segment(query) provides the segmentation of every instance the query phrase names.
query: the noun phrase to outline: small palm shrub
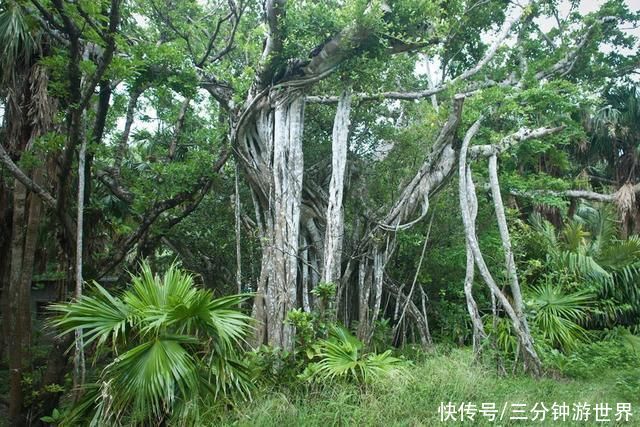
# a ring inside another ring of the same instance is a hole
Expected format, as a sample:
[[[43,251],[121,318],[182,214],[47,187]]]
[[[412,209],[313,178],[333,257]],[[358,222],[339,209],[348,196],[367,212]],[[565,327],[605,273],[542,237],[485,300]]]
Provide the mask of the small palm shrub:
[[[560,286],[547,282],[531,288],[531,294],[530,307],[532,311],[532,323],[537,332],[554,347],[567,351],[575,348],[577,344],[588,338],[588,333],[580,324],[587,317],[587,310],[592,301],[592,296],[585,291],[566,292]]]
[[[68,422],[75,425],[83,417],[89,417],[93,423],[112,425],[146,423],[160,424],[173,419],[195,419],[202,402],[232,393],[249,398],[250,388],[250,376],[247,368],[240,360],[240,345],[250,328],[249,318],[236,309],[245,296],[237,295],[214,299],[210,291],[197,288],[194,284],[193,277],[172,265],[162,277],[153,274],[148,264],[142,263],[140,276],[131,276],[131,287],[119,295],[114,295],[94,282],[95,293],[81,297],[77,302],[53,305],[52,309],[60,315],[52,322],[65,334],[79,329],[83,331],[86,346],[95,345],[97,354],[108,363],[100,372],[96,383],[88,385],[84,401],[72,411],[76,419]]]
[[[597,297],[590,307],[586,326],[597,329],[609,328],[618,324],[630,326],[636,323],[640,309],[640,292],[637,284],[640,277],[640,238],[635,235],[623,240],[617,237],[615,212],[606,207],[596,209],[587,205],[583,205],[578,208],[577,213],[563,228],[556,230],[554,226],[537,214],[532,216],[530,233],[528,240],[539,248],[535,252],[546,252],[545,268],[538,269],[543,276],[552,273],[565,275],[573,285],[565,289],[586,289]],[[536,283],[545,277],[528,277],[530,283]]]
[[[346,329],[338,326],[331,327],[329,338],[318,342],[314,347],[314,351],[309,354],[313,362],[309,364],[301,376],[300,379],[327,381],[342,379],[362,384],[367,383],[374,379],[383,377],[402,372],[407,362],[391,355],[391,349],[379,354],[363,352],[363,344]]]

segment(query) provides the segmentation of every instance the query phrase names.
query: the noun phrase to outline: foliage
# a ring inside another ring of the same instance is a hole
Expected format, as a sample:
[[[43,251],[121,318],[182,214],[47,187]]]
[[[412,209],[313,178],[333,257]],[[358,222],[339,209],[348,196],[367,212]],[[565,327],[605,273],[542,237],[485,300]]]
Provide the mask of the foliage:
[[[291,310],[287,315],[287,321],[295,327],[296,333],[296,351],[304,353],[308,350],[310,345],[317,339],[326,338],[331,327],[335,324],[334,311],[333,306],[335,302],[336,286],[334,283],[326,282],[320,282],[310,293],[315,297],[314,308],[311,312],[306,312],[301,308]]]
[[[580,324],[587,316],[586,310],[593,298],[585,291],[579,291],[571,293],[567,293],[557,284],[547,281],[531,288],[529,307],[530,305],[533,326],[540,332],[541,336],[553,345],[565,350],[574,349],[580,341],[587,339],[588,333]]]
[[[191,275],[180,270],[173,264],[162,277],[153,274],[148,264],[142,263],[139,275],[131,276],[131,287],[120,295],[114,295],[96,283],[94,295],[83,295],[78,302],[52,305],[52,309],[60,315],[52,323],[64,333],[82,329],[87,347],[94,342],[101,359],[108,361],[95,384],[86,393],[85,402],[79,405],[95,422],[121,423],[126,418],[131,422],[159,421],[173,417],[193,416],[199,402],[233,394],[238,397],[249,397],[251,385],[248,369],[240,360],[239,347],[249,329],[249,318],[235,309],[247,296],[239,295],[213,299],[210,291],[196,288]]]
[[[542,219],[540,215],[533,215],[531,220],[533,231],[529,238],[537,240],[533,245],[538,245],[538,251],[546,252],[545,269],[540,269],[526,280],[533,281],[543,281],[546,274],[562,275],[566,291],[586,292],[597,296],[597,302],[589,308],[586,320],[593,326],[604,327],[623,320],[632,322],[638,310],[640,300],[636,284],[639,277],[640,249],[640,241],[635,235],[623,240],[618,238],[611,211],[603,207],[598,209],[588,206],[581,206],[573,220],[568,221],[564,227],[557,231],[549,221]]]
[[[534,402],[551,402],[631,402],[634,407],[638,404],[638,394],[627,394],[623,385],[618,383],[620,377],[631,374],[623,368],[611,367],[594,371],[595,378],[556,379],[550,378],[533,379],[526,376],[500,377],[492,365],[476,362],[470,349],[447,349],[437,346],[434,352],[427,355],[411,367],[411,375],[402,377],[387,377],[364,388],[349,382],[333,382],[330,387],[315,389],[311,393],[307,388],[293,387],[277,389],[267,388],[258,391],[253,401],[234,410],[221,413],[214,409],[205,416],[203,425],[273,426],[292,425],[316,426],[337,425],[397,426],[404,425],[437,425],[441,423],[438,411],[439,402],[495,402],[497,407],[506,402],[522,402],[530,405]],[[472,425],[493,425],[480,419]],[[565,423],[577,426],[585,422]]]
[[[629,347],[628,339],[621,336],[628,335],[628,331],[624,332],[613,330],[617,336],[606,334],[599,340],[581,345],[571,352],[566,354],[551,351],[546,358],[549,366],[559,370],[563,374],[571,378],[590,379],[602,379],[603,373],[613,370],[620,371],[616,378],[616,382],[623,386],[623,391],[627,394],[626,386],[633,385],[634,380],[640,373],[638,369],[640,361],[640,354]],[[638,342],[639,337],[633,336],[632,340]]]
[[[330,335],[328,339],[319,341],[313,348],[314,352],[310,356],[314,362],[310,363],[300,377],[304,380],[310,380],[329,381],[337,379],[345,379],[364,384],[376,379],[394,374],[407,364],[400,359],[391,356],[391,349],[380,354],[363,352],[363,344],[344,328],[335,326],[330,329]]]

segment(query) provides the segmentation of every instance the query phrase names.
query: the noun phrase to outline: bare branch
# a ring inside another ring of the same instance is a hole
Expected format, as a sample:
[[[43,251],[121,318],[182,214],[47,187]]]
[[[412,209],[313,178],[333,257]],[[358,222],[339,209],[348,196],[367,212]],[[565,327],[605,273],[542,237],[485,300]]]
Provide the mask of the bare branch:
[[[612,203],[616,201],[617,192],[608,194],[604,194],[586,190],[567,190],[563,191],[545,190],[529,190],[527,191],[511,190],[510,193],[517,196],[532,198],[546,195],[576,199],[584,199],[599,202]],[[636,194],[640,193],[640,183],[639,183],[632,186],[631,190]]]
[[[503,138],[498,144],[480,145],[469,147],[469,156],[473,159],[477,159],[483,157],[490,157],[494,155],[498,155],[506,151],[515,145],[526,140],[534,139],[557,133],[563,130],[566,126],[560,126],[552,128],[538,128],[533,130],[526,128],[521,128],[516,132]]]
[[[50,207],[55,208],[58,201],[47,191],[36,183],[23,172],[13,161],[1,143],[0,145],[0,161],[11,174],[29,190],[39,196],[43,201],[46,204]]]

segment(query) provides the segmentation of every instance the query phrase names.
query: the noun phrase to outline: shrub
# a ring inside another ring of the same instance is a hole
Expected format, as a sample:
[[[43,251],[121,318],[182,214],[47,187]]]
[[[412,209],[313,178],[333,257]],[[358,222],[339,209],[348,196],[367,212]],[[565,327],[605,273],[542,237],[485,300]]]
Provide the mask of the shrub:
[[[96,283],[94,295],[83,295],[77,302],[53,305],[52,309],[61,315],[52,322],[65,333],[77,330],[83,331],[86,346],[94,343],[108,361],[95,384],[88,384],[84,400],[72,412],[74,419],[69,424],[77,424],[80,418],[87,416],[97,423],[118,424],[125,418],[129,424],[148,423],[160,424],[174,417],[196,418],[200,401],[234,392],[248,398],[251,384],[247,367],[240,360],[240,345],[250,328],[249,318],[235,309],[246,297],[239,295],[213,299],[210,291],[195,287],[192,276],[180,270],[174,265],[161,277],[153,274],[148,264],[142,263],[140,276],[132,276],[131,287],[121,295],[113,295]]]
[[[324,381],[338,379],[347,379],[361,384],[366,383],[373,379],[383,377],[400,371],[407,363],[403,360],[392,356],[390,349],[381,354],[373,353],[366,353],[362,352],[363,344],[344,328],[335,326],[331,329],[329,339],[321,340],[315,347],[315,354],[310,355],[315,361],[308,366],[300,377],[307,380],[319,380]]]

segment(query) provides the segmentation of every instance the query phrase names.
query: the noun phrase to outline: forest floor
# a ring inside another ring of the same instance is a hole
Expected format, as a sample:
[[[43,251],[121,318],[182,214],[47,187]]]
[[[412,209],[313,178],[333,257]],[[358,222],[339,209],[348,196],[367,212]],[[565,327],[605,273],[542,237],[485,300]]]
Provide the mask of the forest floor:
[[[223,416],[209,414],[210,425],[269,426],[405,426],[468,425],[519,426],[539,425],[560,426],[613,425],[640,426],[640,397],[635,387],[629,387],[629,381],[635,384],[640,378],[640,368],[623,370],[611,369],[593,373],[593,377],[580,379],[552,378],[533,379],[525,376],[499,377],[494,370],[473,363],[471,352],[465,349],[456,349],[449,352],[427,356],[409,367],[409,376],[393,378],[364,388],[348,384],[338,384],[320,389],[309,387],[298,389],[275,387],[257,392],[252,402],[237,407]],[[627,422],[615,422],[619,403],[629,403],[633,414]],[[473,412],[473,404],[477,410],[473,421],[460,421],[460,407],[461,403],[470,403],[465,419]],[[560,408],[564,404],[568,413],[564,422],[560,416],[554,422],[552,407],[555,402]],[[438,409],[450,402],[457,406],[455,413],[451,412],[455,419],[442,420],[447,415]],[[606,410],[599,411],[600,419],[610,421],[596,422],[595,404],[605,408],[607,403],[611,409],[606,415]],[[494,405],[497,411],[494,422],[490,420],[490,411],[480,413],[483,404],[490,409]],[[586,404],[591,408],[588,419],[584,410],[580,415],[574,404]],[[526,416],[527,420],[511,419]]]

